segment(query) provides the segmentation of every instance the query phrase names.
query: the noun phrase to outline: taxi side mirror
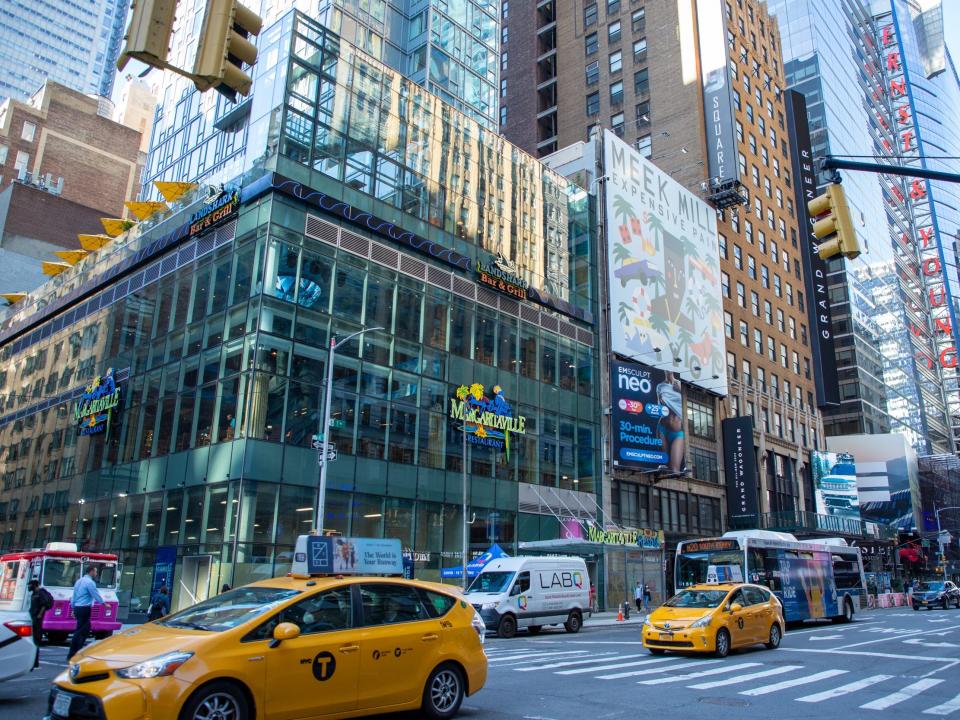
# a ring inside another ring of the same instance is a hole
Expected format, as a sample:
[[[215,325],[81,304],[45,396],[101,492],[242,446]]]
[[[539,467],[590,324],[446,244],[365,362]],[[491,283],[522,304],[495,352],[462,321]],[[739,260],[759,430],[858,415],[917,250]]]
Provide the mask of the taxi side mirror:
[[[738,603],[734,603],[730,608],[730,612],[732,613],[736,613],[742,610],[742,605]]]
[[[280,645],[281,641],[293,639],[299,636],[301,631],[299,626],[293,623],[288,622],[284,622],[277,625],[274,629],[273,634],[273,638],[269,644],[269,648],[274,648]]]

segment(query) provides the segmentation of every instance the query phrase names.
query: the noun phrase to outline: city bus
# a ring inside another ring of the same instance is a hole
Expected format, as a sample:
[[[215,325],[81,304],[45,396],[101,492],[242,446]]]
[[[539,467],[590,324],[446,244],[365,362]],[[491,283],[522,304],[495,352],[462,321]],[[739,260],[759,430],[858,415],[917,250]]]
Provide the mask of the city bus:
[[[675,586],[677,590],[698,583],[723,582],[748,582],[766,586],[778,597],[783,607],[785,620],[789,622],[828,618],[838,621],[850,621],[856,612],[867,607],[866,585],[859,548],[847,546],[846,540],[835,538],[799,541],[791,534],[761,530],[730,531],[719,538],[685,541],[678,544],[675,567]]]
[[[77,626],[70,605],[74,584],[91,564],[99,568],[97,583],[98,590],[105,602],[94,604],[91,614],[91,630],[95,638],[105,638],[122,627],[118,617],[117,584],[121,576],[117,555],[79,552],[75,543],[54,542],[48,544],[44,549],[0,555],[0,613],[24,613],[29,611],[30,598],[27,586],[30,580],[37,579],[54,597],[54,606],[45,613],[42,623],[43,632],[52,643],[63,643]],[[33,638],[38,645],[41,638]]]

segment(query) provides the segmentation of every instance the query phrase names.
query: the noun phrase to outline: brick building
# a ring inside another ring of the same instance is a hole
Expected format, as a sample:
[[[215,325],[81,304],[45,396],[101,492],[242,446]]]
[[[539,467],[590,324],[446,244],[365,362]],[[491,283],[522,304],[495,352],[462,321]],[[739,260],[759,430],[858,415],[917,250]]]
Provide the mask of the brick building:
[[[541,156],[596,136],[599,129],[608,128],[717,209],[729,395],[720,401],[694,388],[684,388],[688,435],[707,412],[713,438],[699,438],[690,446],[721,456],[720,423],[723,418],[753,415],[758,466],[760,527],[815,531],[816,521],[798,511],[813,510],[807,466],[810,451],[822,447],[822,421],[815,397],[811,326],[801,250],[805,239],[795,203],[779,32],[764,3],[753,0],[645,0],[577,0],[561,7],[529,0],[511,0],[501,60],[506,123],[500,129],[508,139]],[[727,154],[729,169],[738,178],[722,197],[714,185],[705,124],[698,11],[716,14],[714,47],[726,48],[731,104],[729,122],[736,152]],[[623,486],[639,484],[641,520],[648,479],[622,476],[610,490],[623,497]],[[657,481],[662,489],[679,481]],[[695,479],[707,479],[710,473],[698,472]]]
[[[0,290],[7,292],[31,290],[44,280],[40,267],[41,260],[58,260],[51,253],[57,250],[78,249],[77,234],[102,232],[99,217],[124,217],[124,201],[135,197],[145,156],[140,150],[141,133],[109,119],[108,100],[89,97],[49,81],[26,103],[8,99],[0,106]]]

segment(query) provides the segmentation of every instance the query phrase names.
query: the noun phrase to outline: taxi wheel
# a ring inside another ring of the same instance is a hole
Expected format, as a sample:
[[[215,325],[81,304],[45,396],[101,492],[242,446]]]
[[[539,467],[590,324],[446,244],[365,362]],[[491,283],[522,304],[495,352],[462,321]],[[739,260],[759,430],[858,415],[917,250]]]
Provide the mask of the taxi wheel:
[[[434,669],[427,681],[423,694],[421,710],[425,716],[431,720],[448,720],[456,715],[465,695],[465,683],[461,671],[452,664],[443,664]]]
[[[727,657],[730,651],[730,633],[724,628],[720,628],[717,633],[715,644],[715,655],[718,657],[723,658]]]
[[[776,622],[771,627],[768,642],[764,645],[769,649],[775,649],[779,647],[782,637],[782,633],[780,627]]]
[[[180,716],[180,720],[246,720],[250,717],[249,706],[246,696],[239,687],[232,683],[223,681],[215,681],[203,687],[188,700]]]
[[[511,615],[507,614],[502,617],[498,626],[498,633],[499,637],[507,639],[514,637],[517,629],[517,623],[515,618]]]

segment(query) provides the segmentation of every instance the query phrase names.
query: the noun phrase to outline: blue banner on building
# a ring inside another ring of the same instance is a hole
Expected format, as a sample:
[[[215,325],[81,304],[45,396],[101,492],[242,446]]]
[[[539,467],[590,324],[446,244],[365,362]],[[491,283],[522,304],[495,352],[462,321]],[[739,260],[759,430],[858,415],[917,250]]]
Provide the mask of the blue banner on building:
[[[150,599],[154,597],[162,586],[166,586],[171,594],[172,592],[173,580],[177,556],[177,550],[176,546],[159,546],[155,552],[155,556],[151,588]]]

